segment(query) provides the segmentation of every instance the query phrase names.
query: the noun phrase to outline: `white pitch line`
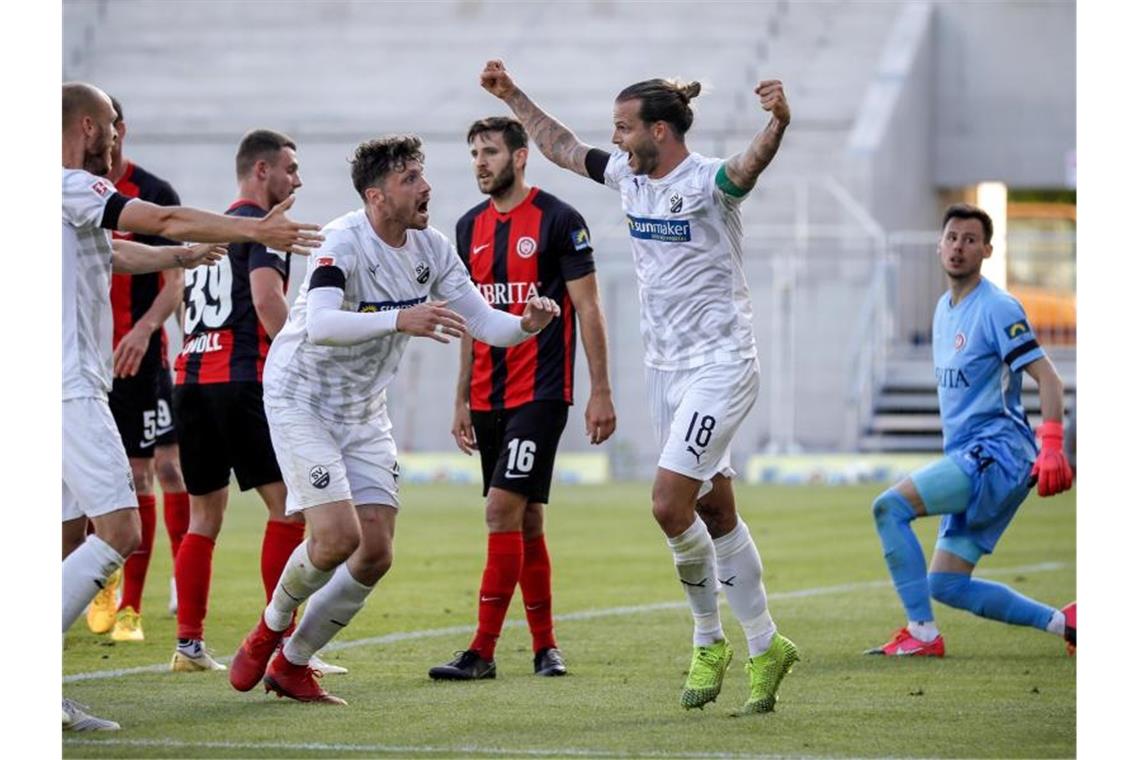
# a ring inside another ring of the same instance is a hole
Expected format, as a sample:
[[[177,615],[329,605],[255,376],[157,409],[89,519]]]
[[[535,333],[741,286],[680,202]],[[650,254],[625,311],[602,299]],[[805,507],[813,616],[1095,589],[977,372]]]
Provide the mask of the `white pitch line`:
[[[474,630],[472,626],[466,625],[415,631],[397,632],[379,636],[331,643],[321,651],[329,652],[368,646],[380,646],[391,643],[464,634],[469,634]],[[559,622],[587,620],[615,616],[687,608],[686,600],[588,610],[556,615],[555,620]],[[877,580],[808,588],[791,591],[769,593],[768,598],[772,600],[801,598],[891,587],[890,580]],[[166,663],[152,665],[78,673],[63,676],[63,684],[89,680],[116,678],[136,674],[166,672],[170,666]],[[1045,562],[1036,564],[997,569],[976,573],[980,577],[1054,571],[1068,567],[1067,563]],[[520,620],[506,621],[505,627],[520,627],[526,624]],[[222,657],[219,662],[226,663],[232,658]]]
[[[412,746],[307,742],[299,743],[277,742],[189,741],[169,739],[104,739],[66,738],[63,743],[68,746],[119,746],[185,749],[273,750],[307,752],[358,753],[407,755],[416,754],[472,755],[488,755],[496,757],[585,757],[660,758],[730,760],[741,758],[789,757],[748,753],[712,752],[666,752],[654,750],[639,751],[607,750],[583,748],[490,748],[471,745],[445,746]]]

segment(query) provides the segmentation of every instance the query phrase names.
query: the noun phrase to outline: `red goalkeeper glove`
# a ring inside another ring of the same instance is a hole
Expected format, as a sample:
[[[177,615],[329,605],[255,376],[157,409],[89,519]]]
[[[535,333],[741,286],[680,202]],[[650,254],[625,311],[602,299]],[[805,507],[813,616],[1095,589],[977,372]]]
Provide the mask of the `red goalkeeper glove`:
[[[1072,470],[1062,449],[1063,427],[1059,421],[1045,420],[1037,429],[1037,436],[1041,443],[1041,449],[1031,471],[1031,476],[1036,478],[1038,494],[1043,497],[1059,494],[1071,488],[1073,479]]]

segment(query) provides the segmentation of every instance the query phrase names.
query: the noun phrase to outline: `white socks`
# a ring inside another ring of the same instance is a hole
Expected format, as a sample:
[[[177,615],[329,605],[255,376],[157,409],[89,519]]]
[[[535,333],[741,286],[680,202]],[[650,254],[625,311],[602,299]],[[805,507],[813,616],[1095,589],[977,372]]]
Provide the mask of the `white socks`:
[[[717,574],[725,595],[734,614],[742,625],[748,642],[750,658],[763,653],[769,648],[776,631],[776,627],[767,607],[766,593],[762,580],[762,566],[759,554],[745,522],[738,515],[736,527],[725,535],[714,540]]]
[[[698,517],[686,531],[674,538],[667,537],[667,542],[673,553],[677,573],[686,593],[694,621],[693,646],[705,646],[725,638],[719,616],[717,593],[716,558],[713,541],[704,522]]]
[[[308,664],[313,654],[324,646],[341,630],[346,626],[363,606],[373,587],[362,584],[352,577],[346,562],[337,567],[331,579],[320,591],[312,596],[296,629],[283,648],[283,654],[288,661],[297,665]]]
[[[1052,618],[1046,628],[1046,631],[1055,635],[1064,636],[1066,624],[1065,617],[1063,613],[1059,611],[1054,611]]]
[[[265,623],[273,631],[283,631],[288,627],[294,611],[310,596],[327,583],[333,576],[334,570],[321,570],[313,565],[309,557],[307,539],[296,547],[289,558],[282,572],[270,602],[264,612]]]
[[[108,577],[117,569],[122,566],[125,560],[107,543],[92,533],[80,547],[67,556],[63,561],[62,577],[63,621],[63,633],[67,631],[103,586]]]
[[[934,621],[908,621],[907,629],[913,637],[924,643],[928,643],[933,641],[939,636],[939,629]]]

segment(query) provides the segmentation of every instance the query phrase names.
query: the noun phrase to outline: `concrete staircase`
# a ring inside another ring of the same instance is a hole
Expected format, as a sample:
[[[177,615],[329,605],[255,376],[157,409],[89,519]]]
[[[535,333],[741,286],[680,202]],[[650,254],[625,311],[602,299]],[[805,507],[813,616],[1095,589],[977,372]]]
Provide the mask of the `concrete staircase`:
[[[875,394],[871,419],[859,440],[859,450],[871,452],[936,452],[942,449],[942,434],[929,346],[898,349],[888,360],[885,381]],[[1066,409],[1071,408],[1076,395],[1076,351],[1070,347],[1049,347],[1048,351],[1066,387]],[[1035,383],[1028,377],[1023,383],[1022,400],[1034,428],[1040,421],[1040,400]]]

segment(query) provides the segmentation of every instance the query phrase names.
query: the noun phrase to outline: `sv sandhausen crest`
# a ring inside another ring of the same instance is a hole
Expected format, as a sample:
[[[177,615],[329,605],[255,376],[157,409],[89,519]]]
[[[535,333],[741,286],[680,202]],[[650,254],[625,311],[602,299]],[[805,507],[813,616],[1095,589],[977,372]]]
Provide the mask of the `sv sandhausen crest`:
[[[309,477],[311,485],[318,489],[324,489],[329,485],[331,478],[330,474],[327,468],[321,465],[314,465],[309,472]]]
[[[674,192],[669,199],[669,209],[671,213],[681,213],[683,206],[683,197],[679,192]]]
[[[427,282],[430,276],[430,268],[425,262],[419,262],[415,268],[415,276],[418,283],[423,284]]]

